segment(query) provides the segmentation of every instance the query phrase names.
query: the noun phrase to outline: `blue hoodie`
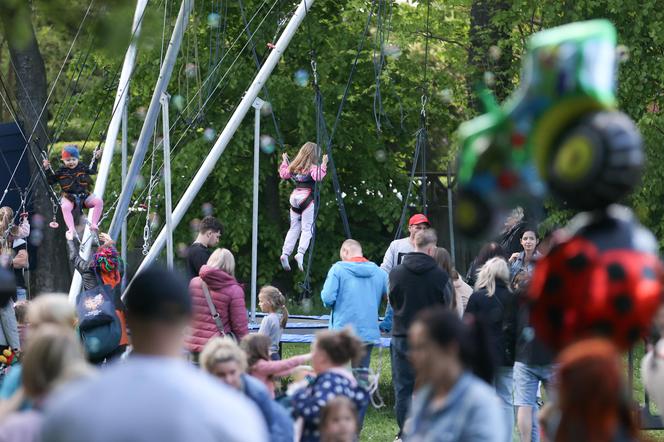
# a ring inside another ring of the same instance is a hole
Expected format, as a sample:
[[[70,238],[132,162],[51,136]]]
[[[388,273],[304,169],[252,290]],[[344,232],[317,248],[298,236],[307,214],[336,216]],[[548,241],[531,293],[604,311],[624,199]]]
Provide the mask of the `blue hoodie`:
[[[382,297],[387,294],[387,274],[372,262],[339,261],[333,265],[328,274],[321,294],[321,298],[325,306],[332,309],[330,320],[330,329],[341,329],[350,325],[364,343],[380,343],[380,332],[378,326],[378,311]]]

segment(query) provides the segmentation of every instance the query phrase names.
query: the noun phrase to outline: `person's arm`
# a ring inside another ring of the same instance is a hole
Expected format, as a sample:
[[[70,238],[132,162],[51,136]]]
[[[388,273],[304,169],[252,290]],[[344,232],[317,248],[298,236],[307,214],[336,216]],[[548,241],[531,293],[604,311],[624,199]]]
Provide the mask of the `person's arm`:
[[[506,345],[511,355],[515,356],[516,345],[516,341],[518,322],[517,316],[518,312],[518,303],[515,295],[509,292],[509,298],[507,304],[505,323],[505,335]]]
[[[316,181],[322,181],[325,176],[326,176],[327,168],[326,163],[322,163],[320,167],[316,165],[312,166],[310,170],[311,177]]]
[[[280,165],[279,168],[279,174],[280,178],[286,180],[291,178],[292,176],[289,169],[289,163],[288,163],[285,158]]]
[[[330,269],[321,292],[321,298],[323,303],[326,308],[333,308],[335,304],[338,294],[339,285],[339,281],[334,264]]]
[[[44,169],[46,175],[47,181],[49,185],[52,185],[57,184],[61,169],[58,169],[55,173],[52,169],[50,166]]]
[[[28,255],[27,251],[24,247],[23,249],[19,250],[16,255],[12,261],[12,265],[14,269],[23,269],[28,268]]]
[[[231,329],[238,339],[239,340],[243,337],[248,334],[248,322],[246,306],[244,296],[244,292],[239,285],[232,289],[233,291],[229,308],[230,323]]]
[[[18,238],[27,238],[30,234],[30,224],[26,215],[20,219],[18,227]]]
[[[394,266],[394,252],[393,254],[394,240],[390,245],[385,253],[383,261],[380,267],[382,269],[389,275]]]
[[[79,252],[79,244],[77,240],[69,237],[69,232],[67,232],[67,244],[69,259],[70,263],[74,266],[75,269],[81,273],[83,273],[89,270],[89,262],[81,258]]]
[[[278,361],[272,361],[262,360],[256,363],[252,368],[252,372],[258,374],[265,376],[276,376],[280,377],[289,375],[299,366],[303,364],[310,359],[310,354],[305,354]]]
[[[464,314],[464,316],[471,314],[476,314],[478,311],[478,307],[477,300],[479,296],[482,296],[476,292],[473,292],[470,296]]]

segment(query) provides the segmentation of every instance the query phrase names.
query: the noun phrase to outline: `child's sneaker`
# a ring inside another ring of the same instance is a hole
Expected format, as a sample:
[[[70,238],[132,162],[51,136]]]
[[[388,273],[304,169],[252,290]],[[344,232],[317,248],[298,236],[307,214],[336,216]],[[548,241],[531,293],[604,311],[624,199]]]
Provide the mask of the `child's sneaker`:
[[[291,271],[291,269],[289,263],[289,259],[288,255],[282,254],[280,258],[280,262],[282,266],[285,271]]]
[[[304,255],[301,253],[297,253],[294,257],[294,258],[297,263],[298,267],[300,271],[304,271],[303,265]]]

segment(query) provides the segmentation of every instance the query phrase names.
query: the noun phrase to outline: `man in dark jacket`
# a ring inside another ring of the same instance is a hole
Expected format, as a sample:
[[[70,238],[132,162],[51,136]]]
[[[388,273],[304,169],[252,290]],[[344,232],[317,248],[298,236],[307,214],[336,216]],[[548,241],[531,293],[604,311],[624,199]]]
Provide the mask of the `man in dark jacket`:
[[[436,250],[437,236],[433,229],[427,229],[417,233],[414,239],[414,252],[408,255],[408,259],[393,269],[389,276],[389,300],[394,312],[391,347],[392,376],[396,400],[395,409],[397,420],[401,434],[413,392],[415,376],[414,371],[408,359],[408,345],[407,338],[408,330],[418,313],[424,309],[440,304],[451,307],[452,295],[448,287],[449,276],[436,262],[433,258]]]
[[[199,227],[199,232],[196,239],[187,250],[187,267],[190,279],[199,276],[200,269],[208,260],[212,253],[210,249],[218,244],[223,231],[223,226],[217,219],[211,216],[207,216],[201,220]]]

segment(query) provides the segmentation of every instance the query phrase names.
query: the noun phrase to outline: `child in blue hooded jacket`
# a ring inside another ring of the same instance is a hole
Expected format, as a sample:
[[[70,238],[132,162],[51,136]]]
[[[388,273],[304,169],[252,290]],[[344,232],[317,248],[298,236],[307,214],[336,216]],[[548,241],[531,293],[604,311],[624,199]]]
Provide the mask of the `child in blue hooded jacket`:
[[[378,312],[382,298],[387,295],[387,273],[382,270],[374,263],[364,258],[362,248],[359,242],[350,239],[343,242],[340,252],[341,261],[334,264],[329,271],[321,295],[322,301],[326,307],[332,309],[330,320],[330,329],[342,329],[350,325],[365,345],[366,352],[361,361],[355,367],[368,369],[373,345],[380,342],[380,332],[378,326]]]

